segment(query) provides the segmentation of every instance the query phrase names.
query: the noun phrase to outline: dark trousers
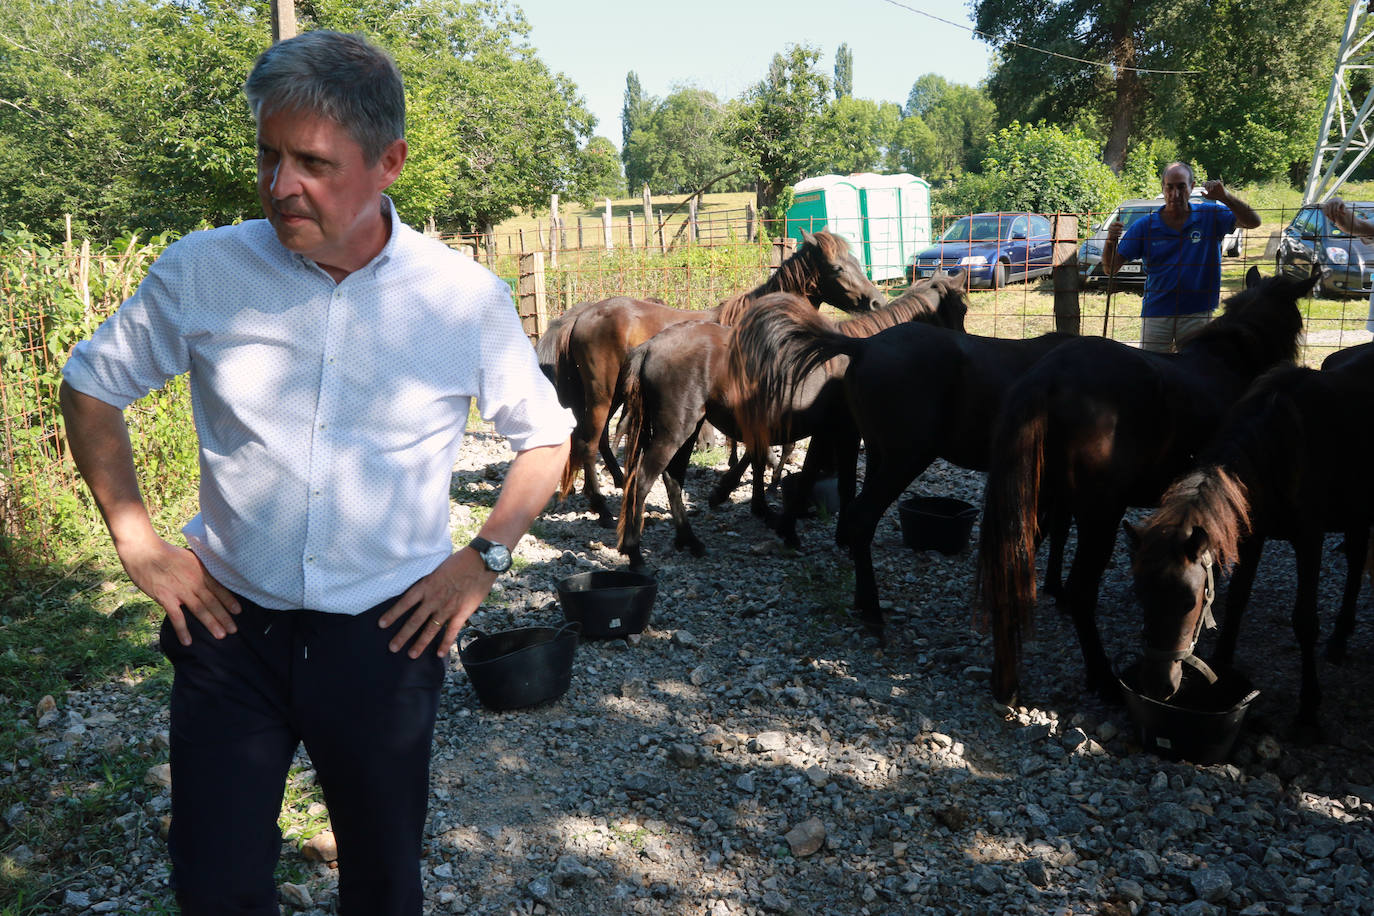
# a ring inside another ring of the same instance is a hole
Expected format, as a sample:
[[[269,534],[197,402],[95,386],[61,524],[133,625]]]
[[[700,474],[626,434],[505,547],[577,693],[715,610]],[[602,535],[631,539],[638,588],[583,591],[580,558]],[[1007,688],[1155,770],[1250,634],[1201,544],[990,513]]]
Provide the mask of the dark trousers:
[[[305,744],[324,795],[339,848],[339,913],[348,916],[419,916],[423,902],[420,875],[421,844],[428,799],[430,751],[445,663],[430,650],[416,660],[387,650],[387,642],[402,621],[383,631],[376,622],[391,600],[355,617],[311,611],[268,611],[240,597],[238,632],[219,641],[188,614],[192,645],[181,646],[167,621],[162,628],[160,646],[175,667],[171,703],[172,826],[169,839],[173,881],[184,916],[219,916],[279,913],[274,873],[282,840],[277,825],[288,770],[299,743]]]

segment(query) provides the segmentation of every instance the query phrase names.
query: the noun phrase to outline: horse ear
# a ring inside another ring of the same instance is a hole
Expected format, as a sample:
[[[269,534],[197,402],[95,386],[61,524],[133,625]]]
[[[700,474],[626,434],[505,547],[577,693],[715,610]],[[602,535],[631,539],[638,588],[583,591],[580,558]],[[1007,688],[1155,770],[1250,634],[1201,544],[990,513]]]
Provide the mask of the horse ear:
[[[1207,549],[1210,539],[1205,529],[1199,526],[1195,526],[1190,533],[1184,545],[1185,554],[1191,562],[1196,562],[1203,551]]]
[[[1137,528],[1128,520],[1122,519],[1122,529],[1125,536],[1129,555],[1134,555],[1139,548],[1140,544],[1140,530]]]
[[[1259,271],[1256,266],[1251,266],[1245,275],[1245,288],[1249,289],[1258,286],[1262,279]]]
[[[814,246],[818,244],[815,235],[804,230],[801,233],[803,243]]]

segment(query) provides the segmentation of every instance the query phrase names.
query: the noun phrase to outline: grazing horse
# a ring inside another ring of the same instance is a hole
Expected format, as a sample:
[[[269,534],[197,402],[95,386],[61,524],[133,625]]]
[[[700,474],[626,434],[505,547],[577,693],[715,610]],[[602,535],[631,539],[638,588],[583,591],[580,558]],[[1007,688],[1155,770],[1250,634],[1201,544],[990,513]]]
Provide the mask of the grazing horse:
[[[1021,635],[1030,629],[1036,600],[1035,553],[1048,522],[1071,517],[1077,526],[1077,546],[1060,602],[1072,616],[1083,654],[1089,688],[1114,701],[1121,694],[1100,640],[1095,617],[1100,579],[1110,559],[1118,527],[1128,506],[1154,506],[1169,483],[1191,468],[1228,410],[1255,378],[1273,366],[1294,360],[1303,323],[1296,301],[1309,292],[1316,279],[1262,278],[1254,267],[1247,275],[1247,288],[1227,299],[1224,313],[1187,340],[1177,354],[1150,353],[1105,338],[1079,338],[1058,347],[1035,364],[1010,391],[994,432],[980,533],[979,588],[991,622],[994,651],[992,686],[996,700],[1008,704],[1016,699]]]
[[[878,522],[891,503],[938,457],[971,470],[987,470],[994,421],[1008,389],[1033,363],[1074,336],[1054,333],[1031,339],[1001,339],[962,334],[928,324],[904,323],[867,338],[844,336],[798,311],[749,313],[736,329],[736,355],[745,363],[737,371],[754,383],[738,410],[748,445],[757,431],[777,422],[777,405],[786,403],[793,389],[817,367],[838,356],[848,357],[842,378],[843,392],[853,424],[865,443],[866,465],[863,488],[854,500],[841,508],[836,534],[837,543],[848,548],[855,567],[854,606],[867,630],[882,640],[884,624],[872,559],[872,543]]]
[[[675,548],[687,548],[699,557],[705,549],[689,525],[681,493],[688,462],[703,419],[734,438],[740,438],[729,374],[729,356],[732,328],[705,321],[674,325],[632,351],[621,378],[625,409],[627,479],[619,524],[619,550],[629,557],[632,570],[644,566],[641,550],[644,503],[655,480],[663,476],[675,525]],[[865,335],[905,320],[962,321],[968,305],[961,285],[940,281],[915,287],[886,307],[833,325],[850,334]],[[834,424],[843,421],[843,410],[825,373],[817,373],[792,402],[787,422],[790,442],[820,428],[834,433]],[[802,298],[781,292],[760,298],[749,308],[750,313],[783,309],[816,314]],[[762,463],[768,443],[748,450],[754,464],[752,508],[756,514],[765,514]]]
[[[1163,496],[1160,507],[1139,529],[1124,525],[1132,551],[1132,572],[1144,615],[1145,654],[1140,669],[1140,687],[1144,693],[1166,701],[1181,688],[1183,662],[1196,664],[1192,653],[1210,607],[1214,572],[1236,563],[1213,661],[1230,666],[1266,536],[1291,541],[1297,564],[1297,593],[1291,621],[1303,655],[1298,722],[1314,728],[1321,694],[1316,670],[1317,590],[1325,532],[1344,533],[1348,568],[1341,609],[1326,651],[1333,660],[1342,660],[1352,625],[1374,513],[1374,481],[1368,470],[1374,455],[1374,427],[1367,421],[1374,411],[1374,344],[1364,344],[1363,353],[1326,360],[1322,370],[1283,366],[1262,376],[1232,409],[1196,470],[1177,480]]]
[[[687,310],[670,308],[657,301],[618,297],[579,305],[555,324],[536,346],[540,362],[554,384],[561,403],[573,411],[577,423],[571,435],[571,449],[560,486],[560,498],[565,498],[573,489],[578,471],[584,472],[584,494],[603,527],[614,527],[615,521],[599,488],[595,471],[596,450],[599,446],[618,485],[624,486],[610,449],[606,425],[618,402],[616,384],[628,351],[672,324],[703,319],[728,325],[733,323],[751,302],[768,293],[782,291],[802,296],[817,308],[824,302],[854,313],[880,307],[886,299],[868,278],[843,238],[826,232],[804,233],[802,244],[761,286],[733,297],[710,310]]]

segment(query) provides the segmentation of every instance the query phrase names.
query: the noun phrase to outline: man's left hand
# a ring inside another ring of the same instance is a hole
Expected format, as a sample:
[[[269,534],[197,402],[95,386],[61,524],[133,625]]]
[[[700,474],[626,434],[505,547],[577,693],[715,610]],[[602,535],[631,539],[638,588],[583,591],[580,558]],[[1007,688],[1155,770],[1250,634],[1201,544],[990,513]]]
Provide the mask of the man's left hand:
[[[434,645],[439,656],[447,656],[464,624],[488,594],[497,575],[487,569],[480,556],[473,550],[461,549],[448,557],[431,573],[418,581],[399,598],[379,619],[379,626],[385,628],[404,616],[409,615],[388,645],[391,652],[398,652],[410,645],[407,654],[413,659],[419,657],[428,646]]]

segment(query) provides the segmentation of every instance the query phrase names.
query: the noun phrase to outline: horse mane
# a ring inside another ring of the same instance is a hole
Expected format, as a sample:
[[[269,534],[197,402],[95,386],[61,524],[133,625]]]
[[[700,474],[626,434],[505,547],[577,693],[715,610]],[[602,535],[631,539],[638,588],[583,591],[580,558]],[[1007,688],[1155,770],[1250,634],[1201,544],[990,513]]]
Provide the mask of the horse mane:
[[[889,301],[884,307],[852,316],[834,324],[834,330],[850,337],[868,337],[901,323],[916,321],[962,331],[968,308],[967,296],[960,285],[934,278],[927,278],[914,284],[899,296]]]
[[[1207,533],[1207,544],[1221,568],[1228,568],[1237,560],[1239,541],[1250,532],[1250,513],[1247,488],[1235,474],[1222,465],[1213,464],[1191,472],[1174,482],[1164,494],[1159,508],[1141,528],[1141,544],[1162,543],[1170,549],[1188,539],[1195,528],[1200,528]],[[1142,565],[1148,563],[1148,557],[1143,555],[1136,561]],[[1178,537],[1166,536],[1175,531]]]
[[[1302,319],[1295,300],[1309,292],[1313,282],[1309,277],[1297,281],[1281,274],[1256,282],[1225,300],[1223,314],[1180,342],[1180,351],[1213,350],[1231,354],[1237,362],[1254,370],[1280,362],[1294,363],[1298,356]]]
[[[714,309],[715,315],[710,319],[727,326],[736,325],[752,302],[765,294],[784,290],[810,300],[818,287],[817,277],[820,264],[829,264],[849,251],[847,243],[839,236],[822,231],[809,236],[810,241],[805,241],[762,283],[751,291],[737,294],[723,301]]]

